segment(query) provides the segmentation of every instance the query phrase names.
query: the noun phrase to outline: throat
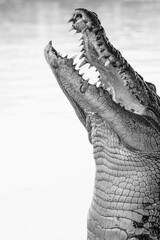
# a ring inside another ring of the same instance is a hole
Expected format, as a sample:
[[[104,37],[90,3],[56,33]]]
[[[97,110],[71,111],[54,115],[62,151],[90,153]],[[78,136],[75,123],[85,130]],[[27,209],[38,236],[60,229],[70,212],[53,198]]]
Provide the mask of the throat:
[[[134,231],[134,221],[139,221],[140,215],[137,213],[132,214],[132,210],[133,211],[137,209],[142,209],[142,198],[138,199],[138,195],[139,189],[135,191],[133,184],[137,175],[137,171],[135,174],[135,167],[133,163],[133,159],[134,157],[129,150],[124,147],[119,138],[117,134],[108,126],[106,122],[99,118],[92,115],[91,122],[91,139],[93,146],[93,151],[96,167],[96,172],[94,190],[93,200],[91,206],[88,217],[88,234],[90,234],[92,239],[92,235],[97,237],[97,239],[105,239],[109,236],[114,239],[127,239],[127,228],[132,231]],[[114,238],[116,234],[119,237]]]
[[[107,151],[113,151],[114,153],[117,151],[118,151],[123,148],[123,146],[119,137],[113,130],[108,123],[96,114],[89,114],[87,117],[87,122],[89,126],[90,129],[91,139],[94,151],[95,154],[102,151],[98,151],[97,147],[101,146],[101,150]],[[96,157],[95,155],[93,156]]]

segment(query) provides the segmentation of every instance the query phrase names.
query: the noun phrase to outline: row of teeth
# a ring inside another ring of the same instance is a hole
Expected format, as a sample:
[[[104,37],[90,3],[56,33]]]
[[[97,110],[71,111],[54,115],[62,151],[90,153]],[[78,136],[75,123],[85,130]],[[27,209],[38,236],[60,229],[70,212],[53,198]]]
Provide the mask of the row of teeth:
[[[104,62],[104,66],[107,67],[111,62],[111,64],[114,63],[118,66],[116,67],[120,66],[120,62],[112,55],[107,52],[105,52],[105,47],[103,46],[103,42],[101,42],[101,36],[97,41],[97,46],[99,49],[99,53],[100,55],[98,59],[99,60],[103,58]],[[83,46],[84,45],[83,41],[83,37],[81,38],[82,42],[80,45],[81,47],[82,45],[82,51],[81,49],[82,54],[80,58],[80,59],[84,58],[84,59],[81,63],[79,67],[81,67],[87,63],[88,63],[85,56],[85,50]],[[76,24],[81,22],[82,21],[86,24],[86,28],[81,32],[83,35],[83,32],[93,26],[91,22],[87,22],[85,18],[82,16],[83,17],[76,21]],[[125,85],[127,85],[127,82],[125,83],[126,76],[122,74],[122,80],[123,80]],[[79,31],[78,31],[74,28],[74,24],[72,24],[72,28],[69,30],[76,30],[76,33],[79,33]],[[72,18],[68,21],[70,22],[75,21]],[[125,65],[126,63],[126,61],[122,58],[122,62],[123,61]],[[118,73],[121,74],[121,69],[119,69]],[[119,53],[120,57],[122,57],[120,51]],[[112,44],[111,47],[113,47]]]
[[[85,59],[84,50],[79,58],[78,55],[75,55],[69,59],[72,59],[75,70],[79,71],[79,75],[83,78],[83,81],[81,87],[81,92],[84,93],[88,87],[89,86],[88,82],[89,83],[90,79],[85,79],[84,73],[80,73],[81,68],[87,64],[89,64],[89,68],[88,66],[89,70],[91,67],[94,68],[95,73],[97,72],[96,68],[86,61],[88,60]],[[98,76],[98,80],[93,84],[90,83],[92,85],[97,87],[95,88],[99,88],[101,87],[107,91],[111,97],[113,101],[117,103],[118,105],[127,110],[133,112],[136,110],[132,109],[131,109],[126,106],[125,107],[122,103],[118,102],[117,101],[115,97],[115,93],[113,87],[111,86],[107,88],[105,88],[105,84],[101,82],[100,77],[101,76]],[[80,60],[84,58],[84,60],[80,63],[79,67],[76,59],[78,58]],[[68,56],[64,56],[67,58],[68,58]]]
[[[80,64],[74,59],[78,58],[78,56],[74,57],[72,57],[72,58],[74,62],[75,70],[76,68],[79,72],[79,73],[84,80],[89,82],[90,84],[95,85],[98,89],[99,87],[103,87],[105,86],[104,83],[101,82],[99,73],[98,72],[96,68],[86,61],[86,58],[85,60],[84,58]],[[92,80],[88,77],[92,75]],[[79,60],[83,59],[81,58],[79,57]]]
[[[88,82],[92,85],[94,85],[98,88],[100,87],[104,87],[104,85],[100,80],[100,76],[96,68],[87,61],[85,54],[85,50],[83,44],[83,37],[81,37],[82,43],[79,45],[82,46],[81,52],[82,52],[79,57],[79,55],[75,55],[70,58],[74,61],[73,62],[74,68],[79,71],[79,75],[86,81]],[[92,80],[90,80],[89,76],[87,75],[92,75]]]
[[[97,46],[99,49],[101,55],[100,56],[98,59],[99,60],[103,58],[104,62],[104,66],[107,67],[110,63],[112,64],[114,63],[118,66],[116,67],[120,66],[120,64],[118,60],[112,55],[111,55],[107,52],[106,54],[105,51],[105,46],[104,48],[103,43],[98,45],[98,41],[97,44]],[[132,93],[132,88],[135,88],[130,84],[129,84],[125,74],[122,74],[121,69],[119,69],[118,72],[120,74],[124,84],[131,93]],[[82,54],[80,58],[80,59],[84,58],[84,59],[81,63],[79,67],[81,67],[87,63],[88,63],[86,59],[84,51],[85,51],[84,47],[83,47],[82,48]],[[85,30],[91,26],[91,24],[90,22],[86,22],[85,19],[81,18],[75,23],[78,23],[82,21],[83,20],[87,26],[85,29]],[[122,58],[123,63],[124,65],[128,64],[125,59]],[[138,78],[138,76],[135,71],[135,77]],[[82,45],[83,46],[83,37],[82,38],[82,42],[80,46]],[[73,26],[72,29],[72,30],[76,30]],[[120,53],[119,51],[120,58],[121,57],[122,57]],[[100,41],[100,39],[97,40]],[[134,93],[135,95],[137,94],[135,93]],[[77,31],[76,33],[78,33]],[[140,98],[141,100],[141,97]]]
[[[87,61],[85,54],[84,42],[83,41],[83,35],[80,39],[81,43],[79,47],[82,47],[81,51],[81,55],[79,57],[76,55],[72,57],[74,68],[79,71],[79,75],[84,79],[84,85],[86,85],[85,83],[86,81],[90,83],[91,85],[95,85],[97,89],[101,87],[106,90],[109,94],[111,96],[112,100],[116,101],[115,97],[114,96],[114,92],[112,88],[111,87],[105,88],[105,84],[101,82],[99,73],[98,76],[97,73],[97,69]],[[92,84],[89,79],[85,76],[85,73],[82,73],[81,75],[80,71],[82,67],[88,65],[86,64],[90,65],[88,66],[88,70],[90,70],[90,68],[94,69],[94,75],[97,75],[96,77],[96,81]],[[105,62],[104,65],[105,67],[109,65],[111,62],[109,58],[111,57],[112,58],[111,60],[113,61],[113,57],[111,56],[109,56]],[[101,56],[97,59],[100,60],[101,58],[105,58],[104,54],[101,51]],[[82,60],[80,64],[78,66],[78,62],[77,64],[76,59],[79,61],[80,60]],[[69,31],[76,30],[73,26]],[[81,19],[79,19],[76,23],[77,23],[83,20]],[[76,33],[79,33],[77,30]],[[84,29],[86,30],[88,27]],[[122,105],[121,107],[123,107]]]
[[[128,66],[128,64],[125,59],[124,60],[119,51],[118,54],[119,56],[117,60],[117,58],[105,51],[105,47],[103,46],[103,42],[101,42],[101,37],[97,37],[97,46],[99,50],[100,58],[99,56],[98,60],[103,59],[104,63],[105,68],[106,67],[111,63],[111,64],[115,64],[119,69],[118,73],[120,74],[124,84],[127,88],[129,90],[132,92],[131,84],[128,83],[127,77],[126,75],[122,73],[122,70],[120,66],[121,65],[119,61],[118,60],[120,56],[122,63],[123,61],[124,67],[127,63]],[[79,68],[80,68],[87,64],[87,63],[90,64],[89,67],[90,68],[95,66],[93,66],[89,63],[88,62],[85,55],[85,50],[84,48],[83,35],[81,39],[82,41],[83,42],[79,45],[82,46],[81,53],[82,51],[81,57],[80,55],[79,60],[83,59],[79,66]],[[110,95],[111,95],[113,100],[116,101],[115,97],[114,96],[114,92],[112,88],[111,87],[105,88],[105,87],[104,83],[101,83],[100,76],[97,77],[99,78],[98,80],[94,85],[97,87],[103,87],[103,89],[107,90]],[[83,34],[84,31],[90,27],[91,27],[91,23],[90,22],[86,22],[85,19],[81,18],[75,23],[81,23],[79,22],[84,21],[86,25],[86,28],[81,33]],[[141,97],[136,96],[136,93],[133,94],[138,98],[138,99],[141,103]],[[132,112],[134,112],[134,110],[132,109],[126,109]],[[76,30],[72,24],[72,29],[70,30]],[[76,31],[76,33],[79,33],[79,31]],[[121,107],[123,107],[125,106],[122,106],[120,103]],[[135,71],[135,75],[137,75],[136,73]],[[112,44],[111,47],[112,49]],[[137,77],[139,76],[134,76]],[[88,79],[87,81],[89,81]],[[83,75],[82,76],[83,78]]]
[[[124,84],[131,93],[133,93],[138,100],[139,101],[143,104],[142,97],[138,97],[138,96],[134,90],[135,89],[133,85],[133,88],[130,82],[130,85],[126,77],[126,75],[121,73],[121,69],[119,69],[118,73],[121,74],[121,78],[122,78]],[[79,69],[88,63],[89,64],[89,68],[93,67],[95,70],[96,71],[98,70],[88,62],[85,55],[84,43],[83,42],[83,37],[81,38],[82,42],[80,45],[82,47],[81,51],[82,53],[79,59],[83,59],[83,60],[79,66]],[[106,58],[105,53],[98,58],[99,61],[102,58],[106,60],[105,61],[104,66],[106,67],[111,63],[115,62],[115,58],[111,55]],[[96,84],[96,87],[101,87],[105,88],[112,97],[112,99],[116,102],[114,98],[112,89],[110,87],[106,88],[105,87],[104,83],[101,83],[100,78],[100,76],[97,77],[99,78]],[[137,75],[136,77],[138,77],[137,73],[135,72],[136,76]],[[132,112],[134,111],[132,110],[131,110]],[[126,109],[129,110],[131,109]]]
[[[111,64],[117,62],[115,63],[120,65],[119,62],[116,61],[115,57],[111,55],[107,52],[107,54],[105,54],[105,47],[104,49],[103,44],[97,44],[97,46],[99,49],[101,55],[100,56],[98,59],[99,60],[103,58],[104,61],[105,59],[104,66],[107,67],[111,62]],[[79,60],[83,59],[79,66],[79,68],[82,68],[84,65],[89,64],[89,70],[92,66],[95,70],[96,73],[97,69],[88,62],[85,55],[85,50],[84,48],[83,35],[80,40],[82,40],[80,46],[82,46],[81,53],[82,51],[81,57],[80,55]],[[98,79],[94,85],[98,88],[98,87],[102,87],[109,92],[108,93],[113,97],[111,98],[115,101],[114,95],[112,89],[110,87],[106,88],[105,88],[105,84],[101,82],[100,77],[99,75],[98,78]],[[124,74],[121,74],[121,70],[120,68],[118,72],[121,76],[124,83],[128,89],[129,90],[131,90],[129,85],[128,84],[126,77]],[[84,23],[88,26],[85,29],[85,30],[91,26],[91,23],[87,22]],[[86,20],[80,19],[75,23],[78,23]],[[76,30],[72,25],[71,31],[72,30]],[[84,74],[80,74],[84,79]],[[89,81],[89,79],[85,79],[88,81]],[[76,33],[79,33],[77,30]],[[100,42],[100,39],[99,40]]]
[[[106,67],[111,63],[115,62],[115,58],[111,55],[108,54],[108,52],[106,57],[104,51],[105,51],[105,47],[104,49],[103,44],[99,46],[97,44],[97,47],[99,47],[100,54],[101,54],[98,59],[99,60],[103,59],[101,58],[105,59],[105,61],[104,66]],[[91,64],[86,60],[85,53],[85,52],[83,40],[83,35],[82,38],[79,40],[82,40],[81,44],[79,45],[82,46],[81,53],[82,51],[82,54],[79,59],[81,60],[82,58],[83,60],[79,66],[80,67],[81,67],[86,64],[88,63]],[[68,31],[76,30],[73,26],[72,24],[72,28]],[[88,22],[88,26],[84,29],[86,30],[91,23]],[[76,23],[83,21],[81,20],[83,19],[79,19]],[[76,33],[79,33],[77,30]],[[83,34],[83,30],[81,33]],[[93,67],[92,65],[89,67]],[[87,23],[86,24],[87,26]]]

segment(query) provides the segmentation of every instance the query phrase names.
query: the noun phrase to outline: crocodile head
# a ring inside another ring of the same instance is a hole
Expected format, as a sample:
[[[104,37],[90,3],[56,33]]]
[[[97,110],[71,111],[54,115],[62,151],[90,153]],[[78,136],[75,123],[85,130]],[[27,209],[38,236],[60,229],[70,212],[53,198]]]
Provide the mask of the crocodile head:
[[[61,88],[73,106],[81,122],[86,126],[86,117],[91,114],[96,114],[106,121],[117,135],[130,146],[140,150],[155,150],[159,149],[160,139],[159,141],[160,129],[159,123],[160,115],[160,98],[156,93],[156,89],[154,85],[144,81],[142,77],[132,68],[122,56],[120,52],[113,47],[106,36],[105,32],[98,18],[96,13],[80,8],[74,11],[71,19],[68,21],[72,23],[72,29],[73,29],[82,34],[82,47],[80,59],[83,59],[81,66],[88,63],[95,67],[99,74],[99,79],[96,85],[92,85],[82,77],[76,69],[72,59],[67,57],[62,57],[52,46],[51,42],[45,47],[45,56],[47,61],[55,75]],[[144,135],[139,140],[138,135],[142,131],[149,140],[144,141]],[[132,135],[133,131],[135,133],[133,139]],[[156,135],[153,139],[152,135]],[[123,132],[122,129],[126,128]]]
[[[112,97],[113,101],[123,106],[129,111],[136,113],[140,115],[152,115],[155,119],[159,120],[159,113],[157,117],[157,115],[160,111],[159,106],[159,98],[156,94],[156,87],[151,83],[145,82],[141,76],[132,68],[122,56],[120,52],[116,49],[115,49],[106,36],[104,29],[101,25],[101,23],[96,13],[81,8],[74,10],[72,18],[68,21],[72,23],[72,29],[82,33],[82,53],[81,58],[83,58],[83,61],[81,65],[88,63],[96,67],[100,74],[100,81],[104,89],[110,93]]]

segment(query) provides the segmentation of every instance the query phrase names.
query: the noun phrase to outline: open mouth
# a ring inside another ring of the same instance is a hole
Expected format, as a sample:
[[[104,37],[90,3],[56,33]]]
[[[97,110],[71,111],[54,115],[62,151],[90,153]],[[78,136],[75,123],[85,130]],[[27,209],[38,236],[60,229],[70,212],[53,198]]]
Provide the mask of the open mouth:
[[[97,118],[105,121],[114,131],[127,145],[136,149],[148,151],[149,147],[156,150],[159,148],[159,125],[160,113],[159,115],[160,98],[156,93],[156,89],[153,84],[145,82],[141,76],[136,72],[133,69],[122,56],[120,52],[113,47],[106,36],[103,28],[95,13],[89,11],[84,9],[76,9],[74,12],[72,18],[68,21],[73,23],[71,27],[82,34],[81,43],[82,46],[80,60],[81,60],[80,69],[78,69],[74,62],[74,58],[62,57],[52,46],[51,42],[45,47],[45,57],[55,76],[59,85],[73,107],[78,117],[89,133],[90,131],[90,125],[88,122],[90,118],[93,119]],[[93,85],[89,81],[85,80],[83,76],[80,72],[81,67],[87,63],[95,67],[99,75],[97,82]],[[150,140],[143,141],[145,137],[155,135],[155,139],[151,145]],[[144,137],[140,133],[145,131]],[[140,144],[137,143],[137,139],[139,139]]]
[[[74,30],[78,33],[82,33],[81,44],[82,47],[80,59],[82,59],[80,66],[81,67],[88,63],[92,66],[94,66],[99,73],[99,78],[96,86],[101,86],[111,95],[114,102],[118,103],[122,106],[127,110],[136,113],[140,115],[144,114],[145,109],[148,104],[148,98],[146,94],[142,94],[142,89],[144,84],[145,84],[141,76],[137,74],[122,56],[121,53],[112,46],[105,34],[105,32],[98,18],[96,13],[88,11],[85,9],[76,9],[73,14],[72,18],[68,21],[72,23],[72,29],[70,30]]]
[[[105,85],[103,84],[98,78],[96,83],[94,84],[89,83],[90,79],[86,80],[83,77],[83,72],[81,75],[80,72],[82,66],[79,66],[79,68],[77,71],[77,64],[74,64],[74,62],[75,56],[71,58],[68,58],[68,56],[62,57],[62,55],[55,50],[52,45],[52,41],[51,40],[47,46],[46,45],[45,52],[45,56],[47,61],[52,69],[54,73],[57,78],[59,84],[64,92],[69,95],[69,98],[72,98],[72,94],[74,99],[74,92],[75,94],[75,99],[78,99],[78,95],[81,98],[87,91],[102,97],[106,98],[106,92],[108,96],[111,96],[108,91],[105,90],[103,86]],[[61,81],[59,79],[60,77]],[[96,102],[96,97],[95,100]],[[86,104],[87,106],[87,101]]]
[[[78,67],[75,63],[74,58],[63,57],[52,47],[52,43],[50,42],[45,49],[45,55],[46,59],[53,71],[63,91],[71,103],[77,110],[76,113],[82,119],[84,125],[87,112],[97,113],[101,105],[99,101],[105,105],[107,101],[112,103],[110,104],[116,104],[116,108],[122,109],[123,108],[129,112],[143,116],[149,116],[157,122],[159,122],[158,106],[157,102],[160,102],[159,98],[156,94],[156,89],[153,84],[145,82],[141,76],[136,72],[134,70],[122,56],[120,52],[116,49],[113,46],[109,41],[99,20],[96,13],[83,9],[76,9],[73,13],[72,17],[69,21],[72,25],[72,30],[82,34],[80,47],[82,47],[79,59],[81,63]],[[98,77],[96,83],[92,85],[90,79],[86,80],[80,72],[81,68],[88,63],[95,68],[98,73]],[[90,91],[90,95],[85,94]],[[83,105],[79,104],[83,100]],[[89,96],[89,99],[84,97]]]

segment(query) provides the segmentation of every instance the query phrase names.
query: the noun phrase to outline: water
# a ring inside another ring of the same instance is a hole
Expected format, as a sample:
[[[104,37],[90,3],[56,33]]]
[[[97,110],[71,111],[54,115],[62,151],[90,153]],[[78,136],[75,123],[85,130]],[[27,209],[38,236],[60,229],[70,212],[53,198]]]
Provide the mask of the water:
[[[159,82],[160,76],[160,41],[160,1],[91,1],[64,1],[6,1],[0,0],[0,7],[0,137],[1,155],[0,168],[0,240],[13,239],[19,240],[52,239],[60,240],[67,239],[86,239],[86,217],[91,200],[94,177],[94,163],[92,157],[92,148],[88,141],[86,132],[75,115],[74,111],[59,88],[43,56],[43,50],[46,44],[52,39],[54,46],[62,53],[71,56],[79,53],[78,43],[79,36],[68,32],[70,26],[66,23],[70,17],[74,8],[83,7],[97,12],[109,38],[115,47],[119,49],[128,61],[146,80],[156,84],[158,92],[160,94],[160,86]],[[87,72],[88,76],[94,77],[94,72]]]

